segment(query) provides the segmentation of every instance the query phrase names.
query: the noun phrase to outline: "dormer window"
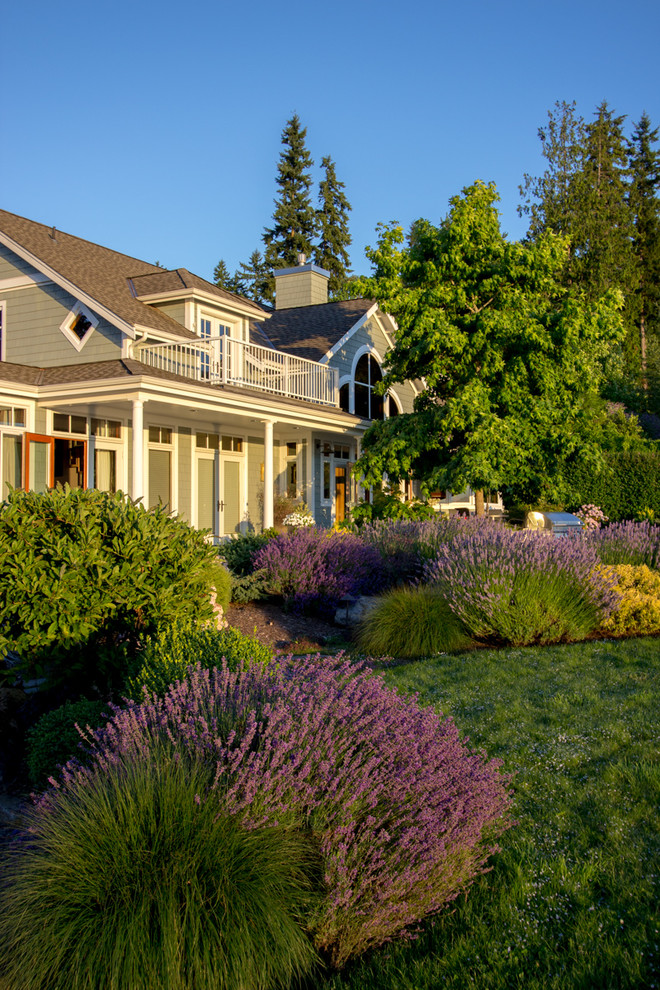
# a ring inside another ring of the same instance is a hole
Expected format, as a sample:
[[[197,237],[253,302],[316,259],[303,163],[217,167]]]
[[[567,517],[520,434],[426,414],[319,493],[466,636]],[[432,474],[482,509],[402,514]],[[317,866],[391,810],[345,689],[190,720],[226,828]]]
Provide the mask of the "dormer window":
[[[77,351],[81,351],[85,343],[94,330],[98,325],[98,319],[81,303],[78,301],[61,325],[60,329]]]

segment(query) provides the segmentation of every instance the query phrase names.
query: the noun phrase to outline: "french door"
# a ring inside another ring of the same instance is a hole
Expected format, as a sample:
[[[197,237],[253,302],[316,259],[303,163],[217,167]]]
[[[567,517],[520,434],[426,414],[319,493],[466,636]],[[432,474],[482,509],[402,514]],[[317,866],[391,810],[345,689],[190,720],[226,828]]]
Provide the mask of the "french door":
[[[196,472],[197,490],[197,528],[210,530],[213,535],[228,535],[241,532],[242,510],[242,460],[228,457],[217,452],[204,454],[198,452]]]

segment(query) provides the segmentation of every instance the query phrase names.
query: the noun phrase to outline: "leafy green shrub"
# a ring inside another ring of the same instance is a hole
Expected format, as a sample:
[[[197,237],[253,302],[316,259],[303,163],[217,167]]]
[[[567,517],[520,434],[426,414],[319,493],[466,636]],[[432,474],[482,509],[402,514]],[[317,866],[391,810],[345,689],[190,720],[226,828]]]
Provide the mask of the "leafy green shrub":
[[[623,564],[604,569],[606,574],[615,575],[618,581],[615,589],[619,599],[615,609],[601,625],[601,631],[621,635],[648,634],[660,632],[660,573],[644,565],[636,566]]]
[[[238,604],[245,604],[250,602],[263,600],[268,597],[268,579],[265,571],[261,569],[244,576],[239,576],[231,575],[231,601]]]
[[[12,649],[23,659],[17,671],[28,678],[46,676],[51,684],[74,683],[78,694],[94,683],[104,692],[122,680],[143,636],[178,617],[192,621],[210,620],[214,613],[209,599],[212,585],[220,589],[219,601],[228,600],[228,578],[204,536],[179,519],[171,518],[161,506],[149,510],[119,493],[113,494],[92,489],[71,491],[67,486],[46,492],[12,491],[0,508],[0,585],[13,591],[0,599],[0,655]]]
[[[375,656],[390,655],[404,658],[430,656],[441,653],[463,650],[469,647],[472,641],[460,621],[454,614],[442,594],[432,586],[421,586],[416,588],[405,587],[392,590],[383,595],[377,604],[363,619],[358,629],[357,642],[359,651]]]
[[[69,701],[41,716],[28,732],[27,736],[26,759],[30,781],[33,786],[40,788],[46,786],[49,777],[53,776],[58,768],[74,757],[81,758],[79,746],[81,736],[76,727],[76,722],[83,731],[87,725],[93,729],[99,726],[110,717],[111,712],[106,703],[99,700],[81,699],[75,702]]]
[[[246,829],[237,818],[220,813],[215,795],[210,793],[215,765],[175,758],[162,747],[152,747],[148,760],[128,760],[49,792],[47,805],[27,813],[25,842],[17,841],[8,853],[0,896],[0,942],[3,948],[4,990],[154,990],[161,987],[171,990],[228,990],[284,987],[313,968],[317,956],[303,928],[319,897],[320,860],[308,837],[285,824]]]
[[[253,533],[239,534],[233,536],[217,548],[218,555],[224,560],[232,575],[243,577],[253,573],[253,559],[257,552],[267,544],[269,540],[278,535],[275,529],[271,528],[265,530],[260,534]]]
[[[360,524],[377,520],[415,520],[432,519],[438,515],[429,503],[419,501],[415,499],[408,500],[391,493],[375,488],[370,502],[361,502],[352,508],[349,513],[351,521],[359,526]]]
[[[149,640],[140,657],[142,664],[136,676],[129,679],[126,690],[131,698],[142,700],[144,686],[151,693],[163,696],[172,684],[182,679],[190,666],[199,664],[204,670],[220,666],[224,658],[231,670],[237,670],[251,661],[266,664],[274,657],[272,648],[259,642],[256,638],[248,636],[231,627],[221,630],[196,628],[180,623],[174,623]]]

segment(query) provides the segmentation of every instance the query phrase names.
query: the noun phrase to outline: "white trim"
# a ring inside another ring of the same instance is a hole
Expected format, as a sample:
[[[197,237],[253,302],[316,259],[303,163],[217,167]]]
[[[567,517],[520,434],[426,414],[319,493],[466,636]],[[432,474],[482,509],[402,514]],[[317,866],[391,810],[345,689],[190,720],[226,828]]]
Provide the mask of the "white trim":
[[[50,280],[93,309],[115,326],[134,339],[135,333],[132,325],[128,323],[105,306],[101,304],[87,293],[81,290],[68,279],[61,275],[36,256],[0,230],[0,242],[20,257],[35,267]]]
[[[93,333],[100,321],[85,305],[78,300],[69,312],[60,326],[59,329],[76,350],[80,352]],[[84,316],[90,324],[82,338],[79,338],[71,328],[76,319],[80,315]]]
[[[6,300],[0,300],[0,361],[6,361],[6,356],[7,316]]]
[[[27,274],[15,277],[0,280],[0,292],[9,291],[37,285],[47,284],[52,281],[49,277],[41,273],[35,275]]]
[[[374,303],[368,310],[343,336],[339,341],[319,359],[319,363],[326,363],[341,349],[354,333],[362,327],[378,309],[378,304]]]
[[[40,406],[51,406],[55,403],[77,404],[92,401],[98,402],[132,400],[138,391],[143,395],[148,388],[148,397],[155,401],[162,401],[171,406],[190,406],[191,401],[197,403],[200,411],[208,409],[216,416],[229,415],[244,415],[250,418],[271,417],[280,424],[320,428],[352,436],[363,433],[365,426],[337,407],[329,406],[317,406],[303,410],[280,403],[268,403],[265,397],[258,397],[251,391],[241,395],[236,390],[230,396],[201,385],[190,385],[176,391],[172,388],[178,384],[152,378],[146,375],[136,375],[130,380],[125,377],[47,386],[20,386],[17,391],[32,390],[38,395]]]
[[[239,301],[235,302],[216,295],[209,291],[198,288],[184,288],[152,293],[135,295],[137,300],[148,305],[157,302],[181,301],[185,303],[203,299],[205,304],[211,304],[219,309],[225,309],[242,316],[249,314],[248,318],[259,318],[266,319],[270,314],[265,311],[256,303],[246,300],[244,305]]]

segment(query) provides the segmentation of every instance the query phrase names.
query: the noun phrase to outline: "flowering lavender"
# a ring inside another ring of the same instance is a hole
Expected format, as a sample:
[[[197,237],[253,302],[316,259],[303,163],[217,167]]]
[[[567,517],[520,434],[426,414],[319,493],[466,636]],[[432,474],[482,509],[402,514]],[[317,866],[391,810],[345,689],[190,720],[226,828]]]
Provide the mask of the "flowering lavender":
[[[338,601],[347,594],[373,593],[383,588],[384,578],[381,557],[375,549],[366,545],[356,535],[346,532],[329,532],[315,528],[302,527],[298,531],[272,539],[254,557],[254,567],[265,570],[271,591],[283,595],[287,604],[297,610],[318,609],[333,611]]]
[[[630,521],[610,523],[607,527],[589,533],[587,538],[602,563],[610,565],[626,564],[637,565],[645,565],[651,568],[660,569],[660,526],[647,520],[639,522]]]
[[[424,580],[441,586],[453,611],[475,637],[519,645],[582,638],[595,628],[616,606],[617,597],[613,589],[615,579],[596,569],[599,561],[594,545],[578,536],[558,540],[548,533],[527,530],[519,531],[494,526],[457,535],[424,570]]]
[[[106,728],[94,732],[89,740],[93,764],[87,769],[70,762],[64,770],[60,788],[76,787],[98,774],[150,760],[150,754],[169,740],[174,760],[211,767],[209,794],[201,796],[251,828],[285,823],[312,831],[322,854],[325,896],[323,906],[309,922],[316,945],[337,965],[401,932],[458,896],[483,869],[498,837],[507,827],[508,791],[497,762],[469,749],[452,721],[385,686],[379,677],[357,670],[341,654],[336,658],[290,658],[280,664],[252,665],[239,674],[225,667],[211,671],[195,668],[162,699],[146,695],[143,703],[116,710]],[[47,814],[52,791],[41,798],[41,810]]]
[[[494,527],[495,523],[486,517],[469,517],[451,516],[439,513],[434,519],[414,520],[401,519],[397,520],[387,519],[365,523],[360,529],[360,537],[368,545],[377,549],[383,559],[388,585],[400,580],[414,580],[420,578],[425,562],[436,557],[438,549],[449,544],[466,533]]]
[[[607,522],[608,518],[600,507],[593,504],[585,504],[580,507],[575,514],[581,521],[583,530],[588,531],[600,529],[603,523]]]

